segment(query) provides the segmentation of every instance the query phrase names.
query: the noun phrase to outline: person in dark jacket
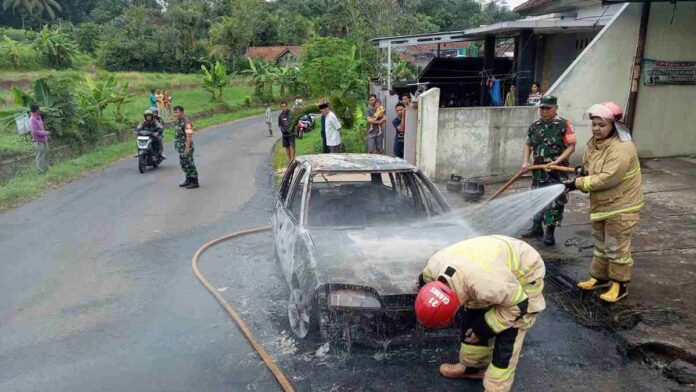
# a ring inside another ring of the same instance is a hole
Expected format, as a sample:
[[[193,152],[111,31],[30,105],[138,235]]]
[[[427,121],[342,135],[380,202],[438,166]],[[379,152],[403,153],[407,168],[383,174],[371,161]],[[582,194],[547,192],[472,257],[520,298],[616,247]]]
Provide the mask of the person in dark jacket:
[[[281,110],[278,117],[278,126],[282,135],[282,144],[286,151],[290,162],[292,162],[295,156],[295,138],[294,127],[292,123],[292,111],[289,110],[287,102],[281,102]]]

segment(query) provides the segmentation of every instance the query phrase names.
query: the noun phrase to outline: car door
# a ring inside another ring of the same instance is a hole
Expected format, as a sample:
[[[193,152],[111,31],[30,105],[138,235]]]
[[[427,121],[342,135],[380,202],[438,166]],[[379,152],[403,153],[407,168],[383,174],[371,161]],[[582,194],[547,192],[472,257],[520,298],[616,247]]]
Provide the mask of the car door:
[[[304,206],[305,196],[309,174],[309,168],[301,165],[294,168],[284,199],[280,199],[274,215],[277,220],[274,227],[276,246],[280,263],[288,283],[291,283],[294,259],[294,251],[296,243],[298,239],[299,227],[302,223],[302,218],[304,211]]]

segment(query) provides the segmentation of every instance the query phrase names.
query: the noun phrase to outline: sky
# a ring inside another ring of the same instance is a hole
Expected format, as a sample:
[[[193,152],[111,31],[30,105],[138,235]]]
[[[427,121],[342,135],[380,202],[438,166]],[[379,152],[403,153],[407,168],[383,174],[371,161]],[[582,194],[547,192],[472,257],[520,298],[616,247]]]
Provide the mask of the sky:
[[[519,5],[527,1],[528,0],[507,0],[507,3],[510,8],[513,9]]]

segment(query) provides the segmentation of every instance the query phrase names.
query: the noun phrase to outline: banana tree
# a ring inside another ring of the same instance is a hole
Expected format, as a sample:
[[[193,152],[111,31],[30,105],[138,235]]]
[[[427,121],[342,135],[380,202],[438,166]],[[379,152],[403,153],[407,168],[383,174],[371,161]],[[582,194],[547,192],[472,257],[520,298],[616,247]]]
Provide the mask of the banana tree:
[[[78,96],[78,102],[80,106],[85,112],[94,114],[97,121],[101,121],[104,111],[108,106],[112,104],[116,106],[116,117],[117,121],[122,120],[121,107],[126,102],[130,95],[128,93],[128,83],[119,86],[115,74],[109,74],[104,80],[94,81],[88,81]]]
[[[205,65],[201,65],[203,77],[203,82],[202,87],[212,94],[212,101],[219,104],[223,103],[223,89],[229,84],[229,77],[226,64],[216,61],[214,65],[209,70]]]
[[[280,86],[280,94],[283,98],[285,95],[286,86],[290,86],[290,90],[294,90],[297,82],[297,78],[299,73],[299,67],[292,67],[286,66],[281,68],[278,68],[275,74],[276,79]]]
[[[242,72],[250,75],[255,85],[255,93],[258,97],[262,97],[265,93],[272,97],[273,93],[273,83],[276,78],[277,72],[274,72],[273,67],[265,64],[261,62],[257,63],[249,57],[247,57],[249,65],[249,69]]]

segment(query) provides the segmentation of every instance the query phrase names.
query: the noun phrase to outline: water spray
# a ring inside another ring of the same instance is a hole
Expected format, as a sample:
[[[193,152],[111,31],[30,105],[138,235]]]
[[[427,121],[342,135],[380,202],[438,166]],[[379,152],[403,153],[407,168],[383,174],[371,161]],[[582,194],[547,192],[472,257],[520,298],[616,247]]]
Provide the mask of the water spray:
[[[577,168],[573,167],[569,167],[554,165],[533,165],[521,170],[510,178],[507,182],[490,197],[485,202],[490,202],[501,194],[507,189],[524,174],[529,171],[534,170],[549,170],[563,172],[573,173],[577,173]]]

